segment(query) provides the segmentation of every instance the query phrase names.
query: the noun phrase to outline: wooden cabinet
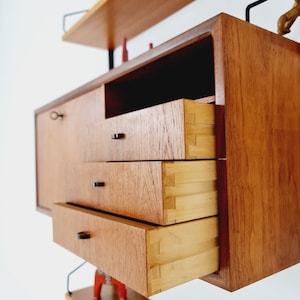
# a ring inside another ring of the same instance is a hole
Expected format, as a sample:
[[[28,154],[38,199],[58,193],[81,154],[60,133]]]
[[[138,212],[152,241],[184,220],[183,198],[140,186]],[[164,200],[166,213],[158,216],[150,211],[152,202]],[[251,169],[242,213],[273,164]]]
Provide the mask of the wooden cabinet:
[[[220,14],[173,39],[147,52],[36,111],[38,205],[51,208],[53,202],[69,202],[54,205],[53,214],[54,240],[63,246],[91,262],[145,296],[151,295],[194,278],[202,278],[231,292],[300,262],[300,138],[300,112],[299,91],[300,73],[299,44],[228,15]],[[54,121],[48,118],[52,110],[60,111],[65,107],[64,117]],[[88,233],[89,239],[76,238],[78,232]],[[155,250],[162,254],[162,260],[156,258]],[[152,238],[159,242],[153,245]],[[128,265],[133,271],[128,274]]]

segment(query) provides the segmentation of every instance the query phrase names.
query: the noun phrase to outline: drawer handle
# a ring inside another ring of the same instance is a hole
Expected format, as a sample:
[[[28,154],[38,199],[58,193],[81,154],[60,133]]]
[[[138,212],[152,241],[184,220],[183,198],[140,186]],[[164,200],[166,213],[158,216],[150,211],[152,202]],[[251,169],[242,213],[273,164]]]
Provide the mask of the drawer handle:
[[[62,114],[57,113],[59,112],[53,111],[51,112],[50,113],[50,118],[53,120],[57,120],[58,118],[62,118],[65,116]]]
[[[93,182],[92,185],[94,187],[101,187],[105,186],[105,182]]]
[[[77,238],[80,239],[90,239],[91,237],[91,235],[87,232],[81,231],[83,232],[78,232],[77,234]]]
[[[115,133],[114,134],[113,133],[111,137],[113,138],[111,139],[121,139],[125,138],[125,133]]]

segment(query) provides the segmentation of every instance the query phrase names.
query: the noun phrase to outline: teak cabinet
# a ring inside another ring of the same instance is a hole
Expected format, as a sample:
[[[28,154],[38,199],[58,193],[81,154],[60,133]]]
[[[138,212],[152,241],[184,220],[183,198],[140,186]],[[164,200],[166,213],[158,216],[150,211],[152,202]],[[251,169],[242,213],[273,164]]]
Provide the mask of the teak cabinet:
[[[54,241],[90,262],[144,296],[149,296],[189,280],[200,277],[227,290],[233,291],[300,262],[300,103],[299,99],[300,65],[300,47],[297,43],[225,14],[221,14],[154,48],[36,111],[37,203],[39,209],[53,216]]]

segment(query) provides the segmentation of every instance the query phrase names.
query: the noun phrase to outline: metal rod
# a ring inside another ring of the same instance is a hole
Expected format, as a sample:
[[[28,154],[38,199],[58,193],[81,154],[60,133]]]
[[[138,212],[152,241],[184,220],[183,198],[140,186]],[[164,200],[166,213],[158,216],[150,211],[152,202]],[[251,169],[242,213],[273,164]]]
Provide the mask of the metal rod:
[[[259,0],[257,1],[256,1],[248,5],[246,8],[245,15],[246,13],[246,21],[249,22],[250,22],[250,9],[258,5],[263,4],[261,3],[268,1],[266,0]]]
[[[63,21],[62,28],[63,26],[63,31],[66,32],[65,23],[66,18],[73,15],[84,13],[88,11],[89,10],[80,10],[82,11],[78,11],[66,14],[63,16]]]
[[[113,69],[114,67],[114,49],[108,49],[108,53],[109,65],[109,70]]]
[[[85,264],[88,262],[86,261],[85,261],[82,263],[68,274],[67,277],[67,291],[70,296],[72,293],[69,289],[69,286],[70,276]]]

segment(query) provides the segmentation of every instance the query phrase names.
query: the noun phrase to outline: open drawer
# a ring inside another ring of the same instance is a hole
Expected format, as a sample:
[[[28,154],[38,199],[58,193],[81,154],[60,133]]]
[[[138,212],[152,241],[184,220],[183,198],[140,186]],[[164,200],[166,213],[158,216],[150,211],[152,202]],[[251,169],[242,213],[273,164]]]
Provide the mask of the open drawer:
[[[215,105],[211,104],[201,103],[192,100],[180,99],[119,115],[104,120],[87,127],[85,138],[85,161],[124,161],[147,160],[170,160],[209,159],[216,158],[215,115]]]
[[[147,297],[191,280],[218,271],[218,221],[216,216],[168,226],[157,226],[111,215],[67,204],[60,203],[53,206],[53,227],[54,241],[69,250],[86,260],[98,268],[119,280],[135,291]]]
[[[217,190],[216,183],[217,177],[215,160],[193,160],[189,161],[149,161],[127,162],[99,162],[75,164],[69,166],[66,178],[67,185],[66,194],[66,201],[88,207],[110,212],[127,217],[162,225],[166,225],[217,215]]]

